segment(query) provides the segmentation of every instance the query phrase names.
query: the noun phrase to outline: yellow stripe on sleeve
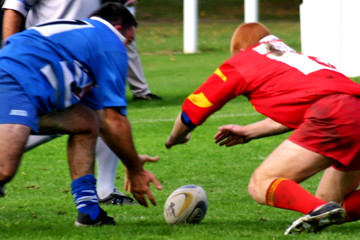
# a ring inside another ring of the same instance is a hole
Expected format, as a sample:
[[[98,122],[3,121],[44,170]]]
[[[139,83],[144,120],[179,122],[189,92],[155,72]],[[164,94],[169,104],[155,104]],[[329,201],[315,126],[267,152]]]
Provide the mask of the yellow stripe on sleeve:
[[[227,77],[223,74],[219,68],[217,68],[214,73],[221,78],[224,82],[227,81]]]
[[[197,94],[192,94],[187,97],[189,101],[190,101],[195,105],[202,108],[207,108],[212,106],[213,105],[202,92]]]

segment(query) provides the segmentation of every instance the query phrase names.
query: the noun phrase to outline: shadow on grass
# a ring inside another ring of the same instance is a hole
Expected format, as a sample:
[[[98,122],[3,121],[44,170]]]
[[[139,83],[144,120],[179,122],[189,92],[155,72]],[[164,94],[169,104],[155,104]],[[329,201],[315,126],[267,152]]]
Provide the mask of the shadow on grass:
[[[108,226],[85,228],[78,228],[74,227],[73,223],[75,216],[75,212],[59,216],[55,216],[51,214],[44,216],[43,212],[36,217],[33,214],[21,212],[18,208],[4,211],[0,211],[0,235],[1,239],[117,239],[115,238],[124,239],[278,239],[283,236],[284,231],[291,223],[292,219],[277,220],[257,219],[249,219],[247,218],[224,220],[212,218],[210,219],[205,219],[199,224],[167,225],[162,219],[156,218],[155,220],[146,218],[127,218],[117,219],[117,226]],[[348,234],[349,240],[356,233],[354,223],[344,225],[332,226],[323,231],[319,234],[312,234],[306,235],[306,239],[332,239],[336,235]]]
[[[164,95],[158,94],[164,99],[160,100],[133,100],[132,98],[128,97],[127,99],[128,103],[128,107],[133,108],[147,108],[152,107],[150,108],[157,107],[169,107],[178,106],[180,110],[180,108],[184,101],[189,94],[190,93],[184,94],[178,93],[180,94]],[[240,96],[233,99],[226,104],[226,105],[230,103],[231,102],[239,102],[248,104],[248,100],[244,97]]]
[[[128,98],[128,107],[133,108],[139,108],[158,107],[162,107],[179,106],[179,109],[187,96],[188,95],[182,94],[175,95],[168,96],[170,95],[162,95],[158,94],[164,99],[160,100],[133,100],[132,98]]]

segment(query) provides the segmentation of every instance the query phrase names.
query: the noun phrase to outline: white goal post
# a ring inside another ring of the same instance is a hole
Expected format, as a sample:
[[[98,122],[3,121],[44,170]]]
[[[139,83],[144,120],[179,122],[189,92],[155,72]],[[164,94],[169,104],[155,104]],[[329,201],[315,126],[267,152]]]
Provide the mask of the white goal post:
[[[358,12],[360,8],[360,0],[304,0],[300,7],[301,37],[301,49],[304,54],[315,56],[320,58],[328,62],[338,68],[341,72],[350,77],[360,76],[360,69],[359,65],[360,59],[360,50],[359,46],[360,32],[360,15]]]
[[[198,14],[198,0],[184,0],[183,3],[183,49],[184,53],[197,53],[197,48]],[[244,0],[244,8],[245,16],[244,22],[258,22],[258,0]],[[236,7],[238,6],[233,6]]]

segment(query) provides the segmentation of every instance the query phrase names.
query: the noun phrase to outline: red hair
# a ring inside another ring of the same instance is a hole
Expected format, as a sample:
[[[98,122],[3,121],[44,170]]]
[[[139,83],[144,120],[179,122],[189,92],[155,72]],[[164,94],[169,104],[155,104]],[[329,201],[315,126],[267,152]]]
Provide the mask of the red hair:
[[[263,24],[254,22],[252,23],[246,23],[242,24],[237,28],[233,34],[231,41],[230,48],[231,53],[234,55],[242,50],[243,50],[251,46],[256,44],[263,38],[271,34],[270,33],[270,32]]]

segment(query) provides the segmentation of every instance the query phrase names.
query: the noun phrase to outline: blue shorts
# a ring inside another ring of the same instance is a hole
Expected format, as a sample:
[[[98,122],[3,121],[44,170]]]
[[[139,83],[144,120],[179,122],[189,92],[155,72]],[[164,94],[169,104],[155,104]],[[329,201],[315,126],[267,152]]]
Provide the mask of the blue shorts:
[[[35,106],[30,100],[28,96],[25,93],[23,89],[15,79],[4,71],[0,70],[0,124],[20,124],[25,125],[31,128],[34,132],[38,132],[39,119],[39,115],[38,111]]]

